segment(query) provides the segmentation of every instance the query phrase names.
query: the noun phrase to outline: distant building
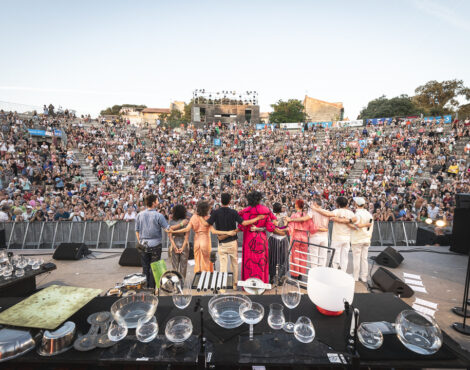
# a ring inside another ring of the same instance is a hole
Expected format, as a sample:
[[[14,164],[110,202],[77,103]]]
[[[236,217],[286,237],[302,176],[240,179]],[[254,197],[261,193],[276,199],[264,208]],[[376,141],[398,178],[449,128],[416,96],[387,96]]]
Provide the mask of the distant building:
[[[156,124],[157,122],[163,114],[170,114],[170,109],[166,108],[146,108],[141,111],[141,123],[148,123],[152,125]]]
[[[142,122],[141,111],[143,110],[142,108],[124,107],[120,110],[120,114],[123,120],[127,122],[128,120],[131,124],[136,125],[140,125]]]
[[[309,97],[306,95],[303,102],[304,109],[306,114],[309,122],[315,122],[330,121],[343,120],[344,110],[343,103],[339,102],[332,103],[324,101]]]
[[[261,112],[260,115],[260,121],[261,123],[265,123],[265,124],[269,123],[269,114],[271,113],[267,112]]]
[[[175,110],[177,110],[180,111],[183,115],[184,113],[185,102],[181,101],[175,101],[170,104],[170,111]]]

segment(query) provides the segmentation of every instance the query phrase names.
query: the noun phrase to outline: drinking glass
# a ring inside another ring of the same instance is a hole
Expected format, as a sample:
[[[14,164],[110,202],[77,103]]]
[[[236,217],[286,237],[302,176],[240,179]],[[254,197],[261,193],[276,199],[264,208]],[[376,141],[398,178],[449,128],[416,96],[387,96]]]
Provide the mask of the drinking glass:
[[[192,299],[191,288],[191,286],[189,280],[185,281],[181,289],[176,293],[172,295],[173,302],[177,308],[182,309],[184,309],[188,307]]]
[[[246,323],[250,325],[249,340],[252,341],[253,339],[253,325],[260,322],[264,316],[264,308],[261,304],[254,302],[244,303],[240,305],[239,309],[239,313],[242,320]]]
[[[309,343],[313,341],[315,337],[315,330],[311,321],[308,317],[304,316],[300,316],[297,320],[294,326],[294,335],[297,340],[303,343]]]
[[[25,272],[23,268],[16,268],[15,271],[15,276],[17,277],[21,277],[25,275]]]
[[[40,268],[40,261],[36,259],[33,259],[32,264],[31,266],[32,270],[36,270]]]
[[[18,258],[16,265],[18,267],[16,268],[23,269],[28,265],[28,261],[26,257],[22,255]]]
[[[275,330],[278,330],[282,329],[285,323],[284,308],[281,304],[274,303],[269,305],[270,309],[268,317],[268,324],[271,328]]]
[[[117,321],[113,320],[110,325],[108,329],[108,337],[111,341],[116,342],[121,340],[127,336],[128,330],[127,326],[121,326]]]
[[[0,264],[3,263],[7,262],[8,260],[8,254],[6,250],[5,249],[1,249],[3,250],[0,250]]]
[[[9,263],[7,264],[6,264],[3,270],[3,275],[5,278],[6,279],[10,279],[13,273],[14,269],[13,265]]]
[[[378,327],[375,323],[367,322],[362,322],[358,328],[357,334],[360,342],[364,347],[374,350],[380,348],[382,345],[384,340],[382,331]]]
[[[283,329],[289,333],[293,333],[294,329],[294,324],[291,320],[291,310],[299,305],[301,298],[300,286],[299,281],[291,279],[292,278],[287,278],[284,283],[282,287],[282,292],[281,297],[283,302],[286,307],[290,309],[289,312],[289,321],[285,323]]]
[[[158,332],[158,324],[155,316],[151,316],[150,318],[144,317],[138,320],[136,331],[136,337],[140,342],[147,343],[153,340],[157,336]]]

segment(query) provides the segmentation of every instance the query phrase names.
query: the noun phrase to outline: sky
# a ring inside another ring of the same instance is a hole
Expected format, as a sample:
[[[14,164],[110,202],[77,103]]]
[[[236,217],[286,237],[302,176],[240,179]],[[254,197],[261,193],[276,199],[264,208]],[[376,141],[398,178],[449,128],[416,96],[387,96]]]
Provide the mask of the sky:
[[[307,0],[195,1],[91,0],[70,1],[34,0],[0,0],[0,108],[5,102],[36,106],[51,103],[96,116],[100,110],[115,104],[132,103],[158,108],[167,108],[172,100],[190,101],[193,89],[250,91],[258,91],[261,111],[269,111],[272,103],[290,98],[303,99],[305,95],[332,102],[343,102],[346,117],[354,119],[369,101],[383,95],[393,97],[402,94],[413,95],[414,89],[430,80],[463,79],[466,86],[470,86],[470,21],[470,0],[425,0],[365,1]]]

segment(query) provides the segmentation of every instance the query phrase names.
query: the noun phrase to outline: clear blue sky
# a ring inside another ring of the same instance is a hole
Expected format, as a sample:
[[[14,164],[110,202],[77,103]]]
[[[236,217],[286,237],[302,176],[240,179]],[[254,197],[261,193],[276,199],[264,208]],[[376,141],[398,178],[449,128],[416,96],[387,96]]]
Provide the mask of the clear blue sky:
[[[95,115],[102,109],[113,104],[138,103],[153,107],[168,107],[171,100],[189,101],[195,88],[214,90],[258,90],[262,112],[268,110],[270,104],[280,99],[303,98],[305,94],[323,100],[344,102],[346,115],[353,120],[368,101],[383,94],[392,97],[402,93],[413,94],[414,88],[432,79],[440,80],[458,78],[470,86],[470,2],[465,0],[329,1],[275,1],[176,1],[100,1],[0,0],[1,17],[0,28],[0,101],[37,105],[51,103]]]

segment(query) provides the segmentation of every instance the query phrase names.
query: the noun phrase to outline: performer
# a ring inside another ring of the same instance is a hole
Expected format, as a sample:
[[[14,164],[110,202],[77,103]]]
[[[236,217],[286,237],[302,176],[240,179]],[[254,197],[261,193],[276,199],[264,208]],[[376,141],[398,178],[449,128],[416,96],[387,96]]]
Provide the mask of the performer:
[[[360,279],[363,282],[367,283],[368,267],[368,251],[370,246],[373,229],[373,217],[371,213],[364,208],[365,203],[365,199],[361,197],[352,198],[357,206],[355,214],[357,219],[351,235],[351,246],[353,257],[353,276],[356,282]]]
[[[136,218],[135,225],[135,231],[138,244],[137,246],[141,255],[141,260],[143,272],[146,276],[148,288],[155,288],[155,282],[153,274],[150,267],[151,263],[161,259],[162,247],[162,230],[169,232],[187,224],[187,219],[173,226],[169,226],[164,216],[155,210],[158,205],[158,198],[153,194],[146,196],[145,202],[147,209],[139,213]]]
[[[332,221],[334,221],[331,240],[331,247],[335,249],[335,253],[333,261],[333,268],[339,268],[345,272],[347,272],[348,260],[348,255],[350,247],[351,235],[351,228],[346,225],[356,223],[357,219],[353,212],[347,208],[348,202],[345,197],[340,196],[336,200],[336,204],[338,208],[333,211],[329,211],[322,209],[317,205],[315,203],[312,205],[317,212],[325,216],[330,217]]]
[[[169,252],[169,256],[171,260],[173,270],[180,272],[184,279],[186,277],[187,267],[187,263],[189,255],[189,236],[190,232],[189,231],[183,234],[175,234],[169,233],[168,238],[170,243]],[[170,221],[171,226],[179,224],[186,219],[186,215],[187,211],[184,205],[175,205],[172,210],[172,218]]]
[[[258,221],[253,225],[257,228],[265,228],[266,230],[253,229],[257,231],[252,231],[250,226],[239,225],[239,229],[243,231],[243,243],[242,258],[243,262],[242,271],[242,281],[252,277],[257,277],[265,283],[269,283],[269,268],[268,264],[269,260],[268,245],[266,231],[274,231],[275,227],[272,221],[277,219],[266,206],[260,204],[263,195],[257,191],[253,191],[245,195],[249,206],[240,212],[240,216],[245,220],[249,220],[260,215],[267,215],[264,219]]]
[[[292,277],[296,277],[300,280],[302,280],[302,274],[306,274],[307,259],[308,247],[308,239],[309,233],[315,234],[315,228],[310,217],[305,221],[293,221],[292,218],[288,226],[291,243],[290,263],[291,265],[290,269]],[[295,203],[295,208],[296,212],[291,217],[295,218],[307,216],[306,212],[304,212],[304,200],[298,199]]]
[[[277,226],[273,233],[270,233],[268,241],[269,253],[269,274],[271,283],[275,283],[276,274],[278,273],[277,280],[286,275],[288,269],[288,265],[289,240],[287,234],[287,221],[285,217],[278,217],[282,212],[282,205],[279,203],[273,203],[273,212],[278,219],[272,222]]]
[[[229,207],[231,196],[229,193],[223,193],[221,196],[222,207],[212,212],[207,222],[210,226],[215,225],[216,230],[225,231],[231,231],[237,229],[237,224],[245,226],[251,225],[265,217],[263,214],[249,220],[243,220],[237,212]],[[221,272],[227,272],[228,270],[227,264],[230,262],[233,275],[233,286],[236,290],[238,279],[238,238],[236,234],[232,236],[226,235],[218,235],[219,242],[218,251]]]
[[[227,231],[217,231],[206,222],[209,217],[210,204],[206,201],[198,201],[196,208],[196,214],[191,217],[188,225],[184,228],[177,231],[172,231],[172,233],[184,233],[193,230],[195,234],[194,237],[194,258],[195,260],[194,273],[205,271],[212,272],[214,271],[212,262],[210,261],[211,247],[211,243],[210,232],[219,235],[228,235],[232,236],[237,234],[237,230]]]

